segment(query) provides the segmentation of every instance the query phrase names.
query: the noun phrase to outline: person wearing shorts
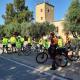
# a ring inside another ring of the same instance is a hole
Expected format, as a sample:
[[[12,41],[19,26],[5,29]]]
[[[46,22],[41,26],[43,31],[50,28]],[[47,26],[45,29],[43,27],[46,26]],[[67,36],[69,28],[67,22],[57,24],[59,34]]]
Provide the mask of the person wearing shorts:
[[[12,37],[11,35],[10,42],[12,47],[12,51],[13,53],[13,49],[14,47],[16,52],[16,38],[14,34]]]

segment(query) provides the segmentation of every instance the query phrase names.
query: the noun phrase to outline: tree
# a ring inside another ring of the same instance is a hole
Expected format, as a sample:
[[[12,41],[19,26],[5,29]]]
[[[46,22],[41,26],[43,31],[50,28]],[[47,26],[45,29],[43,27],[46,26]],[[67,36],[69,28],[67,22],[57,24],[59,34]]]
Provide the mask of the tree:
[[[5,22],[6,24],[15,23],[20,23],[28,21],[28,22],[32,21],[33,17],[33,13],[29,10],[27,6],[25,6],[25,0],[14,0],[14,1],[13,5],[12,3],[7,4],[6,7],[6,11],[5,15],[3,15],[4,20],[5,18]]]
[[[54,31],[55,30],[55,26],[52,24],[50,24],[47,22],[43,23],[34,23],[31,25],[32,26],[28,28],[30,35],[35,37],[38,38],[45,34],[47,35],[47,33],[48,35],[50,31]]]
[[[32,25],[32,23],[30,22],[23,22],[21,25],[21,34],[22,36],[26,36],[29,35],[29,31],[30,33],[29,29]]]
[[[17,12],[20,11],[22,11],[25,7],[25,0],[14,0],[14,5]]]
[[[25,6],[25,0],[14,0],[14,4],[16,13],[15,15],[15,19],[17,19],[17,22],[21,23],[25,21],[29,21],[30,22],[31,21],[33,17],[33,13],[29,10],[27,6]],[[15,20],[14,19],[14,21],[15,21]]]
[[[6,13],[7,14],[3,15],[4,20],[5,18],[5,23],[7,24],[12,22],[14,17],[15,13],[13,6],[13,4],[9,3],[8,5],[7,3],[6,9]]]
[[[72,33],[73,35],[73,33],[78,34],[79,31],[80,33],[80,4],[79,0],[73,0],[68,10],[68,12],[65,18],[65,22],[64,27],[65,25],[64,30],[67,31],[68,31]]]

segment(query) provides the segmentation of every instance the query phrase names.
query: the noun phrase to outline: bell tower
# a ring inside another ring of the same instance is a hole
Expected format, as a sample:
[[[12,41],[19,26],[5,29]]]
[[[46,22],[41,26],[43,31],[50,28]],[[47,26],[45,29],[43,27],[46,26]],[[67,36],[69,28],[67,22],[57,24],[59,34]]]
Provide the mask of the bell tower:
[[[36,19],[35,17],[36,22],[42,23],[43,22],[47,22],[45,21],[52,23],[54,18],[54,6],[49,3],[44,1],[45,2],[40,3],[36,5]]]

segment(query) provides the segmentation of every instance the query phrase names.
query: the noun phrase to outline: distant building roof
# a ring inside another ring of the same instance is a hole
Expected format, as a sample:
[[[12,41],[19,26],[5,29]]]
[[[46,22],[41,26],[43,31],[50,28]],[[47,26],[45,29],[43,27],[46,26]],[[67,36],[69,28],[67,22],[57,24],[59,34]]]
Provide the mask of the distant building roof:
[[[42,2],[37,4],[38,5],[43,4],[44,3],[50,6],[55,7],[53,5],[46,2]]]

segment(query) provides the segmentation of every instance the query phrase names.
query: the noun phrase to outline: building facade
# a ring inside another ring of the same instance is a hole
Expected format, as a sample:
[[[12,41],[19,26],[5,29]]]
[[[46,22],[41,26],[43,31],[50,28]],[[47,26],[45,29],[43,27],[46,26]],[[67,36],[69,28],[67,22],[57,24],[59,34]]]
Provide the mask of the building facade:
[[[46,21],[52,23],[54,18],[54,6],[47,3],[39,3],[41,4],[37,4],[36,9],[36,22],[37,22],[41,23]]]
[[[58,33],[63,39],[64,42],[66,42],[66,37],[63,30],[64,24],[64,20],[56,21],[54,19],[54,6],[45,2],[46,3],[41,3],[36,5],[36,17],[35,21],[39,23],[42,23],[47,21],[48,22],[52,24],[54,24],[57,29]]]

